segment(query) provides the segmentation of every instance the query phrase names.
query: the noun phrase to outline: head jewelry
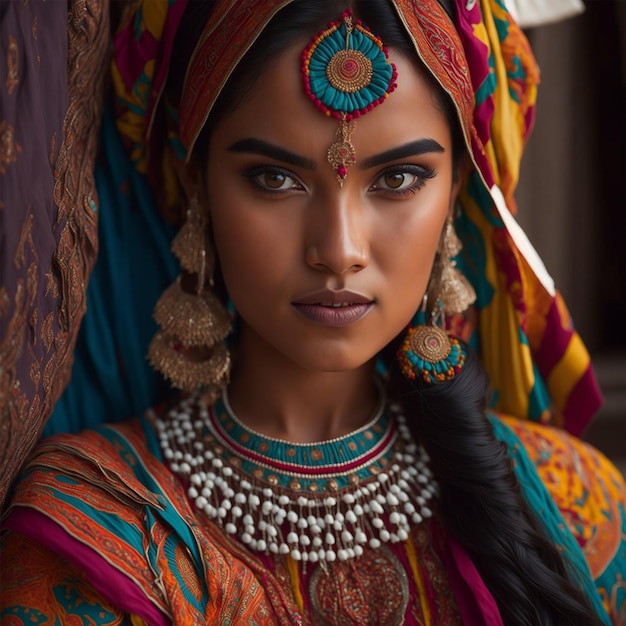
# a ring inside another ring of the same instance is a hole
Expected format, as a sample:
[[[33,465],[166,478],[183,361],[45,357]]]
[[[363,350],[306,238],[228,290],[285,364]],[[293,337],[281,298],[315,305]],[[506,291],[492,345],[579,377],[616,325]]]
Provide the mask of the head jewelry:
[[[322,112],[339,120],[338,138],[329,148],[327,157],[341,186],[348,174],[348,167],[356,162],[355,150],[350,138],[355,125],[354,120],[382,103],[395,88],[396,66],[388,62],[388,53],[380,39],[376,37],[358,20],[353,20],[352,9],[342,13],[341,19],[332,23],[309,43],[302,53],[302,70],[305,92]]]

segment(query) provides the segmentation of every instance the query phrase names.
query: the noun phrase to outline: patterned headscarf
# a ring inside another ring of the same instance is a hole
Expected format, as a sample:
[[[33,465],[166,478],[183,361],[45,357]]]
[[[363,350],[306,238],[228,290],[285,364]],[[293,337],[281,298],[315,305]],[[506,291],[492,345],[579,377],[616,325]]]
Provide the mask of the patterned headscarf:
[[[479,351],[494,388],[493,409],[506,413],[564,427],[578,435],[600,405],[600,398],[587,351],[572,324],[565,306],[543,264],[513,217],[515,206],[514,198],[523,148],[533,123],[538,71],[528,43],[501,0],[454,0],[453,20],[436,0],[390,0],[413,42],[418,56],[454,102],[474,169],[468,176],[459,199],[463,209],[455,224],[465,247],[458,263],[477,291],[476,314],[452,321],[455,331]],[[118,129],[129,142],[132,157],[140,172],[164,165],[171,156],[149,154],[147,141],[167,76],[174,37],[188,0],[144,0],[127,16],[117,36],[113,72],[119,112]],[[291,0],[257,0],[253,2],[217,0],[186,70],[180,108],[174,115],[170,143],[177,158],[188,158],[213,106],[229,76],[273,16]],[[177,194],[173,177],[164,177],[171,201]]]

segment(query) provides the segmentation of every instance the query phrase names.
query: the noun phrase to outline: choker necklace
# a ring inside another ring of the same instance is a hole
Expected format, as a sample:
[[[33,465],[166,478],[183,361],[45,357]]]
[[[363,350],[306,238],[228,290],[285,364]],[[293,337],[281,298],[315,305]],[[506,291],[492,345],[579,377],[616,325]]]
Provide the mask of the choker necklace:
[[[180,478],[196,508],[253,551],[266,554],[290,555],[294,560],[321,564],[358,558],[366,545],[375,549],[384,544],[407,540],[411,527],[432,515],[428,503],[439,491],[428,465],[428,457],[423,447],[413,441],[399,406],[391,405],[387,414],[383,389],[376,414],[365,426],[345,436],[310,444],[297,444],[265,436],[246,427],[233,413],[224,389],[221,403],[208,409],[199,393],[182,401],[155,422],[162,450],[172,472]]]

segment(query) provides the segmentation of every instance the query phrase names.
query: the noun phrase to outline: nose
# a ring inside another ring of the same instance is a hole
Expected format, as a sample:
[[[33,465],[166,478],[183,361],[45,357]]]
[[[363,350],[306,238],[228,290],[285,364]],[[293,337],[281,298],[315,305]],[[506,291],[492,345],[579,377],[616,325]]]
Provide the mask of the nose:
[[[369,230],[364,209],[357,200],[346,197],[335,197],[313,206],[308,223],[306,249],[306,261],[309,266],[322,271],[328,271],[338,275],[348,272],[357,272],[368,266],[370,254],[369,241]]]

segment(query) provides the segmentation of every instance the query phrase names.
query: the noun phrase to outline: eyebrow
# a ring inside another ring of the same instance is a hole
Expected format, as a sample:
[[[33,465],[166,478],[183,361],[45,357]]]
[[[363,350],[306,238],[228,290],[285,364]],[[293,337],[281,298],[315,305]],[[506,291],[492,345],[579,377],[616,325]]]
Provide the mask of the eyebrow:
[[[316,163],[312,160],[292,152],[286,149],[257,138],[247,138],[234,142],[227,150],[237,153],[248,153],[262,155],[284,163],[310,170],[316,170]]]
[[[391,149],[364,159],[359,164],[360,169],[366,169],[411,156],[415,156],[428,153],[440,153],[445,152],[445,148],[432,138],[424,138]]]

